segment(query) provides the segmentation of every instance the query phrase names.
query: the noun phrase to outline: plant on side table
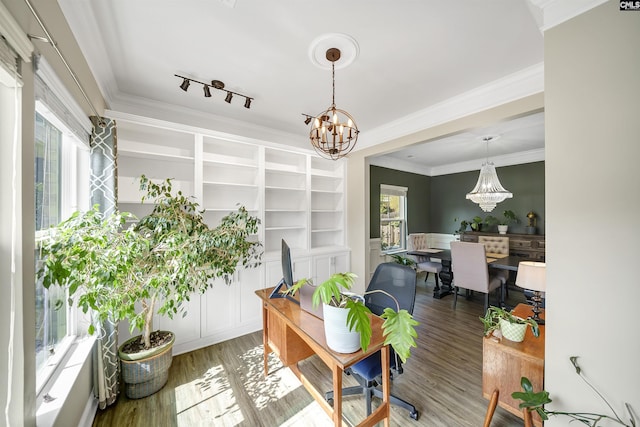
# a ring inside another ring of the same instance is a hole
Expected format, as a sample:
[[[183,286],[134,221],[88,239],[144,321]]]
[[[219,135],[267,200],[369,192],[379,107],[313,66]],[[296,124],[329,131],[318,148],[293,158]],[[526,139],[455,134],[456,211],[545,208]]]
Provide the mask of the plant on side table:
[[[339,352],[348,353],[355,351],[359,348],[366,351],[370,343],[372,332],[370,316],[374,315],[364,303],[363,297],[349,292],[353,285],[356,275],[350,272],[333,274],[331,277],[315,288],[312,298],[312,303],[315,308],[322,302],[323,306],[325,328],[330,326],[332,322],[327,320],[327,314],[333,311],[341,310],[341,319],[336,322],[348,332],[352,333],[352,340],[347,349],[342,348],[334,350]],[[418,323],[407,310],[400,309],[397,300],[390,294],[382,290],[366,291],[364,295],[374,292],[384,293],[395,302],[397,310],[387,307],[380,317],[384,320],[382,327],[386,345],[391,345],[396,353],[404,363],[409,356],[411,347],[416,347],[414,338],[418,336],[415,327]],[[294,294],[304,285],[312,285],[312,281],[308,279],[301,279],[288,289],[288,293]],[[329,341],[342,333],[326,333],[328,346],[333,349],[332,345]]]
[[[542,420],[548,420],[549,416],[553,416],[560,415],[569,417],[573,421],[578,421],[584,424],[592,427],[596,427],[601,421],[608,420],[627,427],[634,427],[637,425],[633,411],[629,403],[624,403],[629,416],[629,423],[625,422],[616,412],[607,400],[586,378],[577,362],[577,356],[571,356],[570,360],[576,372],[582,379],[604,402],[611,411],[614,416],[589,412],[576,412],[554,411],[548,410],[543,406],[552,402],[548,392],[544,390],[538,392],[534,392],[530,380],[526,377],[521,377],[522,392],[512,392],[511,397],[522,402],[518,405],[521,409],[525,409],[528,413],[535,411],[540,416]]]
[[[76,212],[67,220],[50,230],[49,237],[41,247],[43,262],[37,273],[46,288],[56,284],[68,289],[70,302],[79,306],[85,313],[91,310],[95,321],[116,323],[122,320],[128,320],[131,332],[138,330],[142,333],[122,344],[119,349],[127,396],[135,399],[154,393],[164,386],[168,378],[174,334],[167,331],[153,331],[152,319],[155,313],[171,317],[184,309],[183,304],[196,292],[204,293],[212,284],[213,279],[223,277],[227,282],[240,265],[246,268],[259,266],[262,253],[261,244],[253,238],[257,232],[259,219],[249,215],[244,206],[224,217],[216,228],[208,228],[196,202],[179,191],[174,193],[169,178],[159,185],[142,175],[139,188],[147,194],[142,199],[154,202],[153,212],[126,228],[127,220],[135,219],[132,214],[116,212],[108,216],[101,214],[96,206],[86,213]],[[163,369],[158,373],[152,371],[154,364]],[[88,333],[94,333],[95,327],[91,325]]]
[[[523,341],[527,326],[530,326],[535,337],[539,337],[539,327],[536,321],[530,318],[523,318],[516,316],[509,310],[500,307],[490,306],[484,316],[480,318],[484,326],[484,335],[489,336],[499,330],[503,337],[512,341],[518,342]]]

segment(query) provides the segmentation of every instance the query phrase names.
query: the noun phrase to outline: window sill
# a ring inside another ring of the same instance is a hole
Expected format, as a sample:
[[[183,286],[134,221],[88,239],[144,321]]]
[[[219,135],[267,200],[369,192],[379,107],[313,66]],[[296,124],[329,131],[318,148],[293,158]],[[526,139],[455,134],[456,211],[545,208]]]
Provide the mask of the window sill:
[[[70,349],[56,370],[51,378],[44,386],[42,390],[38,395],[36,401],[36,423],[38,427],[46,427],[56,425],[56,422],[64,406],[72,399],[85,398],[74,392],[74,388],[83,368],[87,363],[91,364],[91,357],[92,351],[95,341],[95,337],[90,336],[78,339],[72,344]],[[88,388],[91,389],[90,383]]]

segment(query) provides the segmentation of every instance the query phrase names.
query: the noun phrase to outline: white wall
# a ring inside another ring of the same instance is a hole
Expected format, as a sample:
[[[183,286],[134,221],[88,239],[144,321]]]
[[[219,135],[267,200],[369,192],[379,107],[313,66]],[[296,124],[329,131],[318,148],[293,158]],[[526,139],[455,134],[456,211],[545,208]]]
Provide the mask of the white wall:
[[[617,0],[609,2],[545,32],[546,200],[547,249],[546,256],[548,273],[545,387],[550,393],[556,409],[605,413],[607,409],[574,372],[567,358],[577,355],[583,371],[619,412],[623,414],[623,402],[628,401],[640,414],[640,393],[636,385],[640,379],[640,334],[635,326],[640,298],[640,284],[637,271],[640,260],[640,171],[638,165],[640,151],[640,12],[619,12]],[[567,426],[568,418],[554,416],[546,426]]]

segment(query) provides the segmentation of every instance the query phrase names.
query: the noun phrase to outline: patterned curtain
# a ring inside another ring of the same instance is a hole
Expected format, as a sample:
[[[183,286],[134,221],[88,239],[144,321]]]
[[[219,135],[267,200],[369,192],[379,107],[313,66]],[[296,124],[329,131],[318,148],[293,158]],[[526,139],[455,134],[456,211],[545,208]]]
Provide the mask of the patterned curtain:
[[[91,172],[90,183],[91,205],[98,204],[102,212],[107,216],[116,210],[117,194],[117,167],[116,160],[117,148],[116,125],[114,120],[92,116],[91,119],[93,126],[91,142]],[[95,325],[98,332],[98,337],[93,356],[94,393],[99,401],[99,408],[103,409],[115,402],[119,392],[119,364],[117,348],[118,336],[118,325],[111,322]]]

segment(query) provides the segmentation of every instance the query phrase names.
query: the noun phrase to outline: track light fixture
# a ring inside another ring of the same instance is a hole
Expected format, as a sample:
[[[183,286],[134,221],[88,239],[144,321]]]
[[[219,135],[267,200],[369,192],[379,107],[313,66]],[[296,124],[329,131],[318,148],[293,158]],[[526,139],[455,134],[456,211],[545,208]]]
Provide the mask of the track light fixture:
[[[206,83],[186,77],[180,75],[174,74],[174,76],[183,79],[183,81],[179,87],[186,92],[189,87],[191,82],[197,83],[203,85],[204,96],[208,98],[212,96],[210,89],[212,88],[226,92],[225,102],[231,103],[234,94],[245,98],[244,108],[250,109],[253,98],[236,92],[225,89],[225,84],[218,80],[213,80],[209,83]]]
[[[303,113],[302,115],[305,116],[305,120],[304,121],[305,125],[308,125],[314,117]]]

